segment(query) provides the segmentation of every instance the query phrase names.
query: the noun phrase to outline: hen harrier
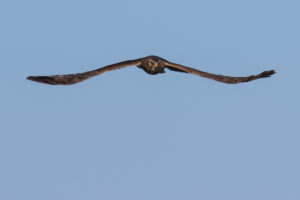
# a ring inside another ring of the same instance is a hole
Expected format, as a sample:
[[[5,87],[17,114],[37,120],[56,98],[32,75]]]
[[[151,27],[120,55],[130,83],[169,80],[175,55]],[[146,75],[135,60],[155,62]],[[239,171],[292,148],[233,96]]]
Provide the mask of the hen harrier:
[[[165,73],[165,68],[168,68],[170,70],[180,72],[189,73],[211,79],[221,82],[230,84],[234,84],[244,82],[252,81],[261,78],[269,77],[276,72],[273,70],[265,71],[259,74],[245,77],[233,77],[213,74],[201,71],[188,67],[170,62],[164,59],[157,56],[148,56],[133,60],[129,60],[110,65],[108,65],[98,69],[86,72],[80,73],[63,75],[41,76],[31,76],[27,77],[27,79],[38,82],[43,83],[55,85],[68,85],[77,83],[105,72],[122,68],[129,66],[133,66],[135,65],[139,68],[143,69],[147,73],[153,75],[163,73]]]

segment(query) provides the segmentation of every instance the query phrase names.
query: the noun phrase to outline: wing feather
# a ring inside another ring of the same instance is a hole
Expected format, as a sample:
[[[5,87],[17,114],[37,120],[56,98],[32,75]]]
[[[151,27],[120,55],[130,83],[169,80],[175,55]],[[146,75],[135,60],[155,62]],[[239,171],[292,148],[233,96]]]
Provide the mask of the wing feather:
[[[262,78],[270,77],[271,75],[276,73],[275,70],[273,70],[265,71],[257,75],[253,75],[244,77],[234,77],[221,75],[213,74],[205,72],[192,68],[181,65],[174,63],[170,62],[166,62],[165,64],[168,69],[175,71],[181,71],[204,77],[207,78],[217,81],[230,84],[234,84],[244,82],[252,81],[257,79]]]
[[[42,83],[56,85],[68,85],[77,83],[106,72],[134,65],[139,65],[141,61],[141,59],[138,59],[134,60],[129,60],[102,67],[95,70],[85,72],[81,73],[71,74],[62,75],[42,76],[30,76],[26,78],[30,80]]]

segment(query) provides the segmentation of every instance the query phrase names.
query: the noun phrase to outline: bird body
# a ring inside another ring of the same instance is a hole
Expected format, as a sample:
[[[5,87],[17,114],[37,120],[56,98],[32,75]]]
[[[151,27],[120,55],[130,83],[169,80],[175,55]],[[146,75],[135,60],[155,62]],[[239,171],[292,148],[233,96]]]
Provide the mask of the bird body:
[[[34,81],[38,82],[55,85],[68,85],[77,83],[106,72],[126,67],[135,65],[139,68],[143,69],[147,73],[153,75],[165,73],[165,68],[168,68],[170,70],[180,72],[189,73],[211,79],[224,83],[233,84],[255,80],[261,78],[269,77],[276,72],[273,70],[265,71],[259,74],[245,77],[235,77],[213,74],[205,72],[192,68],[170,62],[164,59],[157,56],[153,55],[133,60],[129,60],[110,65],[94,70],[81,73],[61,75],[43,76],[30,76],[26,79]]]

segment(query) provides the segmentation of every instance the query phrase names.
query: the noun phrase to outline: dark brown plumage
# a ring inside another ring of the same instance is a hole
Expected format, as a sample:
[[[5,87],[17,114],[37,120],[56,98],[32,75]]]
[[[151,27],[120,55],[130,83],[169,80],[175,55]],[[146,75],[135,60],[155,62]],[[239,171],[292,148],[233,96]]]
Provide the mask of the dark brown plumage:
[[[181,65],[170,62],[164,59],[157,56],[149,56],[134,60],[130,60],[110,65],[94,70],[86,72],[80,73],[63,75],[41,76],[30,76],[26,79],[34,81],[38,82],[55,85],[67,85],[74,84],[103,73],[106,72],[122,68],[129,66],[136,66],[142,69],[147,73],[153,75],[161,73],[165,73],[165,67],[173,71],[189,73],[211,79],[221,82],[230,84],[234,84],[244,82],[252,81],[261,78],[269,77],[276,72],[273,70],[265,71],[259,74],[245,77],[235,77],[219,75],[209,73]]]

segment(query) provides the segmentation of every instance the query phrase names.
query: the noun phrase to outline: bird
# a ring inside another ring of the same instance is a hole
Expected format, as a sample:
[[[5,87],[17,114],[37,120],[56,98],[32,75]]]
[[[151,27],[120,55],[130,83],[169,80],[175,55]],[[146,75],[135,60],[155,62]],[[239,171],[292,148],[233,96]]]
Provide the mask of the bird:
[[[192,68],[182,65],[171,62],[158,56],[151,55],[149,56],[140,58],[132,60],[128,60],[109,65],[93,70],[81,73],[69,74],[62,75],[40,76],[28,76],[27,79],[36,82],[54,85],[70,85],[78,83],[86,80],[90,78],[101,74],[107,72],[123,68],[130,66],[136,66],[151,75],[153,75],[165,73],[166,68],[172,71],[187,73],[200,76],[220,82],[230,84],[235,84],[239,83],[252,81],[257,79],[269,77],[276,73],[275,70],[271,70],[265,71],[257,75],[253,75],[244,77],[237,77],[227,76],[209,73]]]

